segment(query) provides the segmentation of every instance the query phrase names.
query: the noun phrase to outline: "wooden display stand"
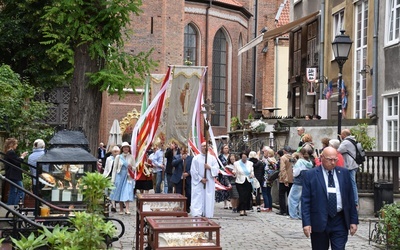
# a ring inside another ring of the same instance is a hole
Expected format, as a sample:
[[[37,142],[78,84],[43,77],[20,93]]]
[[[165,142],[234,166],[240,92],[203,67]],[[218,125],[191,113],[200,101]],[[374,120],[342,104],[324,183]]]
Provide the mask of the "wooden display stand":
[[[146,218],[149,229],[149,245],[152,250],[165,249],[183,250],[218,249],[223,249],[220,245],[220,226],[214,222],[204,217],[182,217],[178,218],[166,217],[148,217]]]
[[[146,243],[148,246],[148,233],[146,230],[146,217],[151,216],[160,216],[167,217],[165,216],[180,217],[187,217],[188,215],[186,208],[186,200],[187,198],[180,194],[138,194],[136,202],[137,206],[136,213],[136,250],[143,250]]]

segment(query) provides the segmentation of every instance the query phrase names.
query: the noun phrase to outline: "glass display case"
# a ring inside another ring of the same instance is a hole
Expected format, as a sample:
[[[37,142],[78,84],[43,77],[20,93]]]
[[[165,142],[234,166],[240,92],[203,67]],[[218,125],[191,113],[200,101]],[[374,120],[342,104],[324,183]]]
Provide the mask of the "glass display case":
[[[158,216],[187,217],[188,215],[186,208],[186,197],[180,194],[138,194],[136,201],[137,206],[136,221],[137,228],[136,233],[136,249],[140,250],[144,249],[145,245],[148,245],[148,233],[147,228],[146,217],[151,216]]]
[[[92,164],[67,164],[49,164],[49,176],[45,174],[41,174],[39,177],[39,181],[43,184],[40,192],[42,196],[46,198],[50,201],[55,203],[64,202],[70,203],[79,202],[83,202],[83,195],[79,192],[80,186],[80,178],[87,172],[92,172]],[[51,179],[52,176],[55,179]]]
[[[222,249],[220,245],[220,226],[216,223],[204,217],[147,217],[146,219],[148,224],[149,236],[149,245],[153,250],[162,249],[184,249],[186,250],[191,249],[195,250],[202,249]]]
[[[64,130],[56,133],[53,138],[49,141],[49,148],[45,154],[37,160],[36,182],[41,183],[41,185],[36,185],[36,192],[42,196],[42,198],[60,207],[68,207],[72,206],[76,207],[83,203],[83,197],[80,191],[80,180],[86,172],[93,172],[96,168],[97,158],[88,152],[88,142],[82,131],[70,131]],[[35,208],[39,209],[40,204],[35,204]]]

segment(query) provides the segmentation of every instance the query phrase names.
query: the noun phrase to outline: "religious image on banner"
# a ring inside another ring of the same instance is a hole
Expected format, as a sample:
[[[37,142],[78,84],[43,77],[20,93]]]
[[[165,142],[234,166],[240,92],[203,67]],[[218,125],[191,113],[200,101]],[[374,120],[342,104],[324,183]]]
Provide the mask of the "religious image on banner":
[[[165,126],[167,143],[173,140],[177,141],[181,145],[188,145],[188,140],[191,129],[192,119],[194,110],[192,109],[195,105],[198,94],[201,81],[205,67],[187,66],[174,66],[172,78],[170,86],[170,90],[166,98],[166,107],[169,111],[165,113],[166,117],[166,122]]]
[[[317,68],[307,68],[306,71],[306,76],[308,84],[307,85],[307,95],[316,95],[315,88],[315,82],[317,79]]]

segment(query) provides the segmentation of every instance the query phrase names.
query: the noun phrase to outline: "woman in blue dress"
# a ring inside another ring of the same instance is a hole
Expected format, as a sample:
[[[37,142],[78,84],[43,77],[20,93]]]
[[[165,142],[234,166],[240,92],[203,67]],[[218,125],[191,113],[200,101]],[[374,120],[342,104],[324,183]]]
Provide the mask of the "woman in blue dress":
[[[119,206],[120,210],[119,214],[124,214],[123,206],[125,202],[125,214],[132,214],[129,210],[129,203],[134,200],[134,196],[133,192],[135,185],[135,180],[131,178],[128,172],[128,168],[130,168],[134,171],[137,169],[133,166],[134,164],[133,157],[130,153],[130,145],[126,142],[122,142],[121,149],[122,153],[116,156],[114,162],[112,176],[112,182],[114,183],[115,187],[110,196],[111,201],[119,202]]]

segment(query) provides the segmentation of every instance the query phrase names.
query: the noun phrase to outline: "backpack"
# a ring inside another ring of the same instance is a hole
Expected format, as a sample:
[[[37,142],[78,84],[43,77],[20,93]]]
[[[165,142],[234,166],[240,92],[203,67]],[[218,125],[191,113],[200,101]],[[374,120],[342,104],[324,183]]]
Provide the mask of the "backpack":
[[[366,160],[365,152],[360,142],[356,142],[356,141],[349,139],[345,139],[349,141],[355,146],[356,150],[356,157],[353,157],[350,153],[349,155],[354,159],[357,164],[363,164]]]

